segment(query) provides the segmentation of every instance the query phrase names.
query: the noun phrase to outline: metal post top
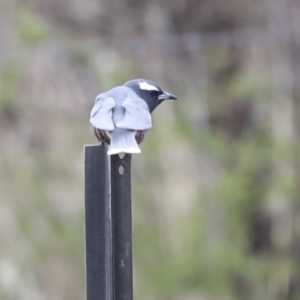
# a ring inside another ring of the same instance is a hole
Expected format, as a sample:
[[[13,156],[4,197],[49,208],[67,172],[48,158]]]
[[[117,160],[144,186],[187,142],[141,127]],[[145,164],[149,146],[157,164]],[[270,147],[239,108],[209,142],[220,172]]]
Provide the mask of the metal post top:
[[[132,251],[132,227],[131,204],[131,154],[125,154],[107,155],[107,144],[101,145],[85,145],[85,197],[86,247],[87,300],[99,300],[97,299],[110,300],[114,299],[123,300],[133,300]]]

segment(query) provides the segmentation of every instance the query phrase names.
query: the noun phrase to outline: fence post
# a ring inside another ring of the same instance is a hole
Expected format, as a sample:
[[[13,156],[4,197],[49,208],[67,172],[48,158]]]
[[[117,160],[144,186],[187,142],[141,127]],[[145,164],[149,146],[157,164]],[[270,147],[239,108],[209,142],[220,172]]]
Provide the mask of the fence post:
[[[119,300],[133,300],[133,287],[132,264],[132,230],[131,197],[131,154],[127,154],[122,157],[119,155],[115,155],[111,156],[111,204],[112,208],[113,256],[114,299]]]
[[[87,300],[112,300],[112,253],[111,230],[111,212],[109,192],[109,170],[107,153],[107,147],[104,145],[85,146],[85,219],[86,259],[86,288]]]
[[[86,278],[87,300],[133,300],[132,251],[132,228],[131,205],[131,155],[127,154],[123,156],[117,155],[110,156],[110,169],[106,145],[94,145],[85,147],[85,216],[86,238]]]

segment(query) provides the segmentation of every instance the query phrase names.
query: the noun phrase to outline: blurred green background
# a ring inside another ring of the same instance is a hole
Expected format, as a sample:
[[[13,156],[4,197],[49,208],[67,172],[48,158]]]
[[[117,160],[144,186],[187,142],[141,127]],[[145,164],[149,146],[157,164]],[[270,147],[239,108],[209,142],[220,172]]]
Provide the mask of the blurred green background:
[[[300,154],[299,149],[300,125],[299,119],[300,97],[300,2],[296,0],[170,0],[166,1],[144,0],[0,0],[0,300],[85,300],[83,164],[83,145],[95,143],[88,124],[89,114],[96,95],[133,78],[147,78],[160,84],[164,89],[177,95],[180,100],[163,104],[153,114],[154,126],[142,147],[142,154],[133,156],[134,299],[145,300],[264,300],[300,299]]]

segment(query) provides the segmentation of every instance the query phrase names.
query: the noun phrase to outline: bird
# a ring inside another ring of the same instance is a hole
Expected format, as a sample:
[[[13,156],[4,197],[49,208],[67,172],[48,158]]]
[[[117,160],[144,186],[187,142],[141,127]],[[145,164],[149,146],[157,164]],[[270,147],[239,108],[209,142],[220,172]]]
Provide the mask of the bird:
[[[163,90],[155,83],[149,80],[143,79],[135,79],[127,82],[120,86],[115,87],[105,92],[100,94],[96,97],[95,102],[90,114],[90,123],[94,134],[100,143],[106,142],[108,145],[107,155],[113,155],[121,153],[130,153],[128,154],[142,153],[139,145],[145,138],[147,132],[152,126],[152,121],[151,114],[155,108],[165,100],[177,100],[176,96]]]

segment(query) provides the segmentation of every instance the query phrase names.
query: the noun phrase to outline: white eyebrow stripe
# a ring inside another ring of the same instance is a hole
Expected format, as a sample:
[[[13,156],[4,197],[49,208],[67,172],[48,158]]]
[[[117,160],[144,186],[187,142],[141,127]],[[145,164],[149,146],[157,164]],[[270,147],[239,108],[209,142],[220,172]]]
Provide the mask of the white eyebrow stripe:
[[[155,86],[148,83],[144,81],[145,82],[140,82],[139,85],[141,89],[151,91],[155,90],[158,91],[160,90]]]

